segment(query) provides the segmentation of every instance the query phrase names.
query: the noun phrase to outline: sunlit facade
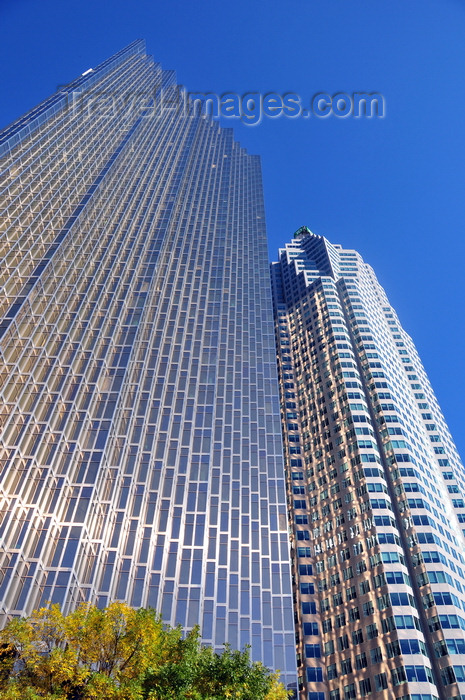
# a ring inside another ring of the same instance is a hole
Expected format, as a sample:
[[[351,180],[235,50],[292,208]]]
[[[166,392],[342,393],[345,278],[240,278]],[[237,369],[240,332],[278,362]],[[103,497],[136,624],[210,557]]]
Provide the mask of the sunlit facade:
[[[296,632],[300,664],[300,697],[312,700],[347,700],[367,696],[378,699],[428,700],[465,697],[465,545],[462,529],[465,525],[465,473],[412,340],[403,329],[373,271],[355,250],[345,250],[302,227],[279,254],[279,262],[272,263],[272,274],[293,555],[294,594],[296,603]]]
[[[115,598],[136,606],[154,606],[170,624],[200,625],[204,641],[220,649],[225,641],[238,648],[250,643],[252,656],[284,674],[284,680],[295,687],[296,671],[287,514],[271,295],[259,157],[249,155],[209,118],[182,115],[178,109],[174,74],[156,65],[139,40],[62,89],[1,133],[1,332],[0,611],[4,623],[10,615],[25,615],[52,600],[67,612],[83,600],[103,606]],[[170,99],[160,108],[161,89]]]

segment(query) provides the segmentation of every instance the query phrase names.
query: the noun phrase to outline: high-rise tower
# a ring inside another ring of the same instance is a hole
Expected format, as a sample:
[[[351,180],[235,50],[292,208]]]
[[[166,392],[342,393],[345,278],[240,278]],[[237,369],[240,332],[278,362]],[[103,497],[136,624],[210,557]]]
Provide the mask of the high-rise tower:
[[[200,623],[204,641],[218,647],[227,641],[237,648],[250,642],[253,658],[282,671],[285,682],[295,682],[295,654],[285,488],[272,313],[260,163],[208,118],[182,113],[173,72],[162,71],[139,40],[57,92],[0,134],[1,200],[1,333],[0,610],[2,617],[27,614],[48,601],[60,603],[66,613],[82,600],[104,605],[116,598],[135,606],[152,606],[161,611],[165,621],[188,628]]]
[[[356,251],[343,249],[302,227],[272,266],[276,328],[287,471],[290,520],[293,531],[293,559],[298,647],[301,658],[301,697],[316,700],[347,700],[367,696],[377,699],[429,700],[465,697],[465,544],[461,528],[465,526],[465,473],[412,340],[404,330],[371,269]]]

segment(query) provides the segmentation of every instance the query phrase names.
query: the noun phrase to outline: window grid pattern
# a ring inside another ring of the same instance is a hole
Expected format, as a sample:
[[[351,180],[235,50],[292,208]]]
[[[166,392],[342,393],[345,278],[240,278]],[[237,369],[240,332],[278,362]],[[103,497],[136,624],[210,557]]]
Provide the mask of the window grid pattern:
[[[402,695],[428,694],[439,697],[463,692],[461,677],[441,671],[451,664],[443,634],[451,628],[463,640],[465,600],[464,545],[460,524],[464,472],[411,339],[404,332],[373,272],[357,253],[334,245],[304,228],[279,253],[279,261],[271,265],[277,350],[291,536],[297,651],[302,667],[299,686],[302,699],[313,693],[329,693],[330,697],[365,695],[373,689],[391,698],[397,686]],[[321,659],[312,652],[316,643],[321,643]]]
[[[160,610],[165,621],[188,628],[200,623],[204,641],[221,650],[224,641],[238,648],[250,643],[252,657],[282,671],[286,684],[295,686],[295,657],[284,476],[260,161],[234,142],[232,133],[201,117],[181,117],[175,109],[165,109],[150,118],[135,111],[125,96],[140,92],[152,95],[173,84],[173,73],[161,71],[139,43],[65,91],[68,99],[48,102],[4,133],[2,244],[2,334],[0,491],[1,517],[0,601],[2,617],[25,615],[48,601],[60,603],[65,613],[84,600],[103,606],[115,599]],[[109,93],[119,106],[116,112],[91,108],[94,98]]]

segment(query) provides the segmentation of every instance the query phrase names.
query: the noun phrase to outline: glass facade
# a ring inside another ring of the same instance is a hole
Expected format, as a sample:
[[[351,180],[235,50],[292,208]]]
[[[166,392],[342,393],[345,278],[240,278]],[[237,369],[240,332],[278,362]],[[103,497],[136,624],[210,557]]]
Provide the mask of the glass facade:
[[[178,108],[174,73],[160,70],[139,40],[67,86],[0,133],[1,203],[1,283],[0,586],[0,614],[4,624],[10,615],[25,615],[52,600],[67,612],[83,600],[103,606],[115,599],[160,610],[165,621],[188,628],[200,623],[204,641],[220,649],[225,641],[238,648],[250,643],[252,657],[282,672],[284,681],[295,687],[296,671],[285,478],[260,162],[234,142],[232,132],[201,116],[182,115]],[[159,108],[161,93],[172,97]]]
[[[367,696],[386,699],[427,700],[465,697],[465,509],[465,473],[412,340],[402,327],[373,271],[355,250],[345,250],[302,227],[279,253],[279,261],[271,265],[273,289],[292,548],[297,645],[300,662],[300,698],[314,700],[343,700]]]

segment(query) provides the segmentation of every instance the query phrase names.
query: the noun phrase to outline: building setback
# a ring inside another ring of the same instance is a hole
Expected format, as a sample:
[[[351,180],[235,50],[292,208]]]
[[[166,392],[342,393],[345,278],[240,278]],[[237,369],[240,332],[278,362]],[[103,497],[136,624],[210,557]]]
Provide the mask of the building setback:
[[[137,41],[57,92],[0,134],[1,202],[1,295],[0,610],[3,625],[11,615],[25,615],[52,600],[67,612],[85,600],[103,606],[115,599],[160,610],[165,621],[188,628],[200,623],[204,641],[220,649],[225,641],[238,649],[250,643],[252,657],[281,672],[286,683],[295,687],[296,666],[285,483],[274,337],[260,162],[234,142],[231,130],[181,110],[174,73],[162,70],[146,53],[144,42]]]
[[[300,697],[312,700],[347,700],[366,696],[377,699],[428,700],[465,697],[465,544],[462,530],[465,526],[465,473],[412,340],[403,329],[373,271],[355,250],[345,250],[302,227],[279,253],[279,262],[272,263],[272,274],[291,527],[297,643],[300,657]]]

